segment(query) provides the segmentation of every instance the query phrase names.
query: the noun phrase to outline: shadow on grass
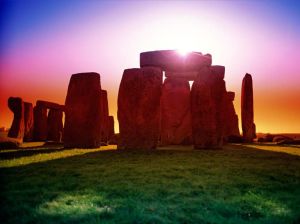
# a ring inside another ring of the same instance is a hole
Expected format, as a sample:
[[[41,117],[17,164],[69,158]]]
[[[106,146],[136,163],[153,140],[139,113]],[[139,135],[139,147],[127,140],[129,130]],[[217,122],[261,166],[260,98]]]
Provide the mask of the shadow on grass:
[[[58,143],[47,142],[42,145],[38,146],[27,147],[23,147],[18,149],[12,150],[6,150],[5,152],[1,152],[0,150],[0,159],[9,159],[25,157],[34,155],[39,154],[49,153],[61,151],[65,150],[69,150],[63,147],[63,144],[59,143]]]
[[[189,150],[185,151],[181,148],[165,147],[161,150],[149,150],[99,151],[17,167],[0,169],[0,173],[3,183],[0,187],[1,204],[0,219],[12,223],[138,223],[294,223],[300,219],[300,157],[278,152],[265,151],[239,145],[226,145],[224,150]]]

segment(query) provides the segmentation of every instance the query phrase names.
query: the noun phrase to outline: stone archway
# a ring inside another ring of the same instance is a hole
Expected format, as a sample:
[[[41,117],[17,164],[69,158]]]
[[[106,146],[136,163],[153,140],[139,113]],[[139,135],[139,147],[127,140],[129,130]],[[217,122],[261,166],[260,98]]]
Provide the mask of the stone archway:
[[[226,90],[224,78],[225,70],[224,66],[212,65],[212,57],[208,54],[204,55],[198,52],[191,52],[184,56],[179,55],[177,51],[171,50],[144,52],[140,54],[140,68],[124,70],[123,77],[120,86],[118,98],[118,116],[120,128],[120,143],[117,148],[124,149],[128,148],[139,149],[155,148],[160,136],[162,145],[175,144],[187,144],[192,142],[195,148],[217,148],[222,147],[223,139],[229,134],[228,127],[233,126],[238,129],[238,125],[237,120],[230,119],[236,115],[231,101]],[[154,69],[156,69],[157,83],[152,78]],[[167,75],[162,86],[160,80],[163,80],[163,71]],[[190,91],[189,81],[194,81]],[[228,114],[229,110],[233,114]],[[230,124],[233,120],[234,124]]]

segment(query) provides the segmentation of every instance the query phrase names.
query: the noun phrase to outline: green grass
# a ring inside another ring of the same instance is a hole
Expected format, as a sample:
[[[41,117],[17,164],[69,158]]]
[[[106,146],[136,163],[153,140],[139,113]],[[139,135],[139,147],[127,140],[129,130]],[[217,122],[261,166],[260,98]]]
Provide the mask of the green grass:
[[[1,206],[0,217],[1,223],[296,223],[300,223],[300,148],[271,146],[244,145],[228,145],[222,150],[193,150],[187,147],[168,147],[153,151],[118,151],[112,146],[99,149],[63,149],[59,146],[38,146],[26,148],[19,150],[8,150],[0,151],[0,175],[1,179],[0,192],[0,200]]]

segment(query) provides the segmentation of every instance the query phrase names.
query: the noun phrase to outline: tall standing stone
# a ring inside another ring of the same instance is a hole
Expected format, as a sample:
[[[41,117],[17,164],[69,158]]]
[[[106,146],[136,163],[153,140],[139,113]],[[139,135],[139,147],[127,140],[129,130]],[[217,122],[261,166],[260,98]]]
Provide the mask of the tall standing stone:
[[[216,148],[217,146],[216,119],[216,111],[215,104],[213,98],[210,81],[209,80],[211,75],[211,71],[207,68],[203,68],[199,73],[192,86],[191,93],[191,105],[192,123],[192,127],[194,147],[196,149]]]
[[[62,110],[50,109],[48,114],[48,118],[47,122],[48,130],[47,140],[58,142],[60,142],[62,141],[63,131],[63,124],[62,120],[63,116],[63,112]]]
[[[33,110],[34,118],[34,124],[33,137],[35,141],[46,141],[47,137],[47,108],[38,104],[37,103]]]
[[[161,145],[182,144],[190,144],[192,137],[191,112],[190,105],[190,88],[189,83],[187,79],[174,77],[170,76],[171,77],[165,79],[162,89],[161,104]]]
[[[214,65],[210,67],[211,75],[210,79],[209,79],[211,87],[211,91],[215,109],[216,123],[217,148],[221,148],[223,144],[224,134],[225,124],[226,116],[225,118],[226,102],[226,98],[227,94],[226,87],[224,79],[225,73],[225,67],[223,66],[218,65]]]
[[[105,90],[101,90],[101,115],[100,113],[101,119],[101,141],[105,143],[107,143],[109,139],[108,134],[109,136],[108,123],[109,110],[108,107],[108,100],[107,91]]]
[[[256,128],[254,122],[253,101],[253,90],[252,77],[250,74],[246,73],[245,77],[244,77],[242,82],[241,103],[242,124],[243,137],[245,142],[252,142],[253,140],[256,136]]]
[[[8,102],[8,106],[10,110],[14,113],[14,116],[12,124],[10,129],[8,133],[8,137],[14,138],[18,138],[23,140],[25,127],[24,126],[24,105],[23,100],[19,97],[9,97]]]
[[[226,116],[225,123],[225,130],[224,137],[227,141],[228,137],[234,137],[240,136],[239,128],[238,123],[238,117],[235,111],[234,105],[233,102],[235,97],[235,93],[233,92],[227,92],[227,95],[225,99],[226,101],[226,107],[225,112]]]
[[[32,141],[33,139],[33,127],[34,123],[33,112],[33,107],[32,103],[24,102],[24,124],[25,128],[24,137],[24,141]]]
[[[120,131],[120,138],[118,144],[118,149],[155,149],[158,143],[160,128],[160,102],[162,83],[162,73],[161,69],[154,67],[147,67],[139,69],[126,69],[123,74],[119,89],[118,98],[118,116]]]
[[[70,80],[67,93],[65,104],[65,117],[64,140],[64,146],[68,148],[76,147],[81,148],[96,148],[100,147],[101,133],[101,94],[100,75],[96,73],[80,73],[78,74],[73,74]]]

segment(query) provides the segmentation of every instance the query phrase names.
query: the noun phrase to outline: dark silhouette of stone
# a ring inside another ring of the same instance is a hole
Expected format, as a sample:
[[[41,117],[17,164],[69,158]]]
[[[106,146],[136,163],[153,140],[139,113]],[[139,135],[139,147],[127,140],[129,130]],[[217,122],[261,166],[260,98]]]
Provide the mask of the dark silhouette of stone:
[[[254,122],[253,101],[253,92],[252,79],[251,75],[247,73],[243,79],[242,85],[241,100],[241,105],[242,125],[243,137],[246,143],[247,142],[253,142],[253,140],[256,136],[256,128]]]
[[[80,148],[96,148],[100,147],[101,133],[101,94],[100,75],[96,73],[81,73],[77,74],[73,74],[70,81],[68,88],[67,95],[65,103],[65,117],[64,140],[64,147],[69,148],[77,147]]]
[[[140,67],[152,66],[160,68],[165,71],[197,71],[203,67],[211,65],[212,60],[210,55],[204,55],[199,52],[191,52],[183,56],[175,50],[162,50],[158,51],[154,51],[144,52],[140,53]]]
[[[33,139],[36,141],[46,141],[47,137],[47,108],[41,105],[38,105],[38,104],[34,107],[33,112],[34,118],[34,122]]]
[[[118,145],[119,140],[120,136],[120,134],[115,134],[110,138],[109,143],[111,145]]]
[[[32,103],[24,102],[24,125],[25,129],[24,136],[24,141],[28,142],[33,140],[33,130],[34,124],[33,111],[33,107]]]
[[[24,125],[24,107],[23,100],[19,97],[9,97],[8,102],[8,106],[10,110],[14,113],[14,116],[12,124],[10,129],[8,133],[8,137],[14,138],[18,138],[23,139],[24,135],[25,128]]]
[[[62,116],[66,106],[55,103],[49,101],[37,100],[36,105],[34,109],[34,140],[37,141],[45,141],[47,140],[60,142],[62,139],[62,133],[61,129],[63,129],[62,123],[62,119],[60,119],[60,116]],[[47,112],[49,108],[49,113],[47,117]],[[50,114],[50,118],[49,117]]]
[[[162,83],[162,73],[161,69],[153,67],[147,67],[139,69],[126,69],[123,74],[119,89],[118,98],[118,116],[120,132],[120,138],[118,144],[118,149],[155,149],[158,142],[160,131],[160,102]]]
[[[166,71],[165,74],[166,77],[169,78],[180,78],[184,79],[188,81],[194,81],[196,78],[198,74],[198,71],[193,71],[187,72],[181,71],[183,72],[173,71]]]
[[[162,89],[161,104],[161,145],[182,144],[187,144],[192,142],[192,129],[191,120],[190,97],[190,87],[188,82],[186,79],[170,77],[165,79]]]
[[[227,136],[227,137],[226,141],[229,143],[243,143],[244,141],[243,137],[239,135],[231,135]]]
[[[50,109],[48,115],[47,123],[48,129],[47,141],[48,140],[57,142],[61,142],[62,141],[63,131],[63,121],[62,123],[63,114],[62,110]]]
[[[217,144],[216,147],[221,148],[223,144],[224,135],[225,131],[225,120],[227,119],[226,114],[224,112],[226,108],[226,98],[227,94],[226,87],[224,79],[225,73],[225,67],[223,66],[218,65],[214,65],[210,67],[211,75],[208,80],[210,83],[211,88],[211,92],[215,109],[216,129]]]
[[[225,130],[224,137],[227,142],[229,140],[229,136],[231,136],[231,139],[233,139],[233,136],[240,136],[238,124],[238,117],[235,111],[234,105],[233,102],[235,97],[235,93],[233,92],[227,92],[227,94],[225,98],[226,107],[225,111],[226,115],[225,124]]]
[[[110,141],[115,134],[114,127],[114,118],[113,116],[109,116],[108,119],[108,138]]]
[[[103,143],[107,143],[109,139],[108,118],[109,114],[108,104],[108,100],[107,91],[105,90],[101,90],[101,125],[101,140]]]
[[[36,106],[43,107],[49,109],[61,110],[64,111],[65,107],[66,106],[55,103],[47,101],[39,100],[38,101],[37,99]]]
[[[216,108],[213,96],[212,89],[212,85],[210,80],[212,74],[211,70],[207,67],[202,69],[199,73],[192,86],[191,93],[191,104],[192,124],[192,128],[194,147],[196,149],[215,148],[219,147],[217,139],[217,131]]]

